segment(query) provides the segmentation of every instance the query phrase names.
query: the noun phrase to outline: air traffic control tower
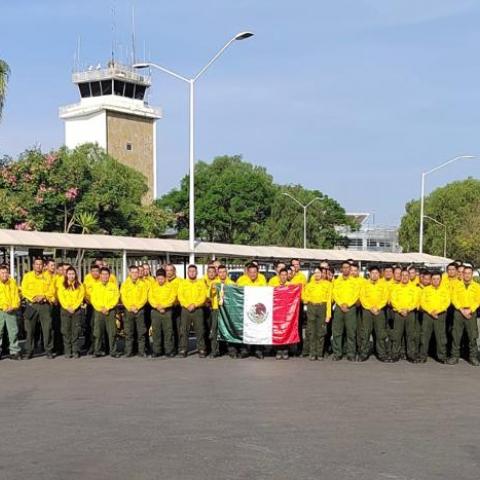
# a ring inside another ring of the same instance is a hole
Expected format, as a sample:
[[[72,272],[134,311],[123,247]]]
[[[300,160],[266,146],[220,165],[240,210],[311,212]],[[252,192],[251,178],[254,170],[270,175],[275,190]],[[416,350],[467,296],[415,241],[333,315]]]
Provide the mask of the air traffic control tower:
[[[156,197],[156,120],[162,117],[161,110],[148,105],[146,95],[151,83],[150,77],[138,74],[130,67],[110,61],[106,69],[100,66],[92,67],[85,71],[73,73],[72,82],[77,85],[80,96],[80,102],[59,108],[59,115],[65,122],[65,144],[69,149],[88,142],[97,143],[110,155],[122,163],[135,169],[146,177],[149,189],[144,201],[149,202]]]

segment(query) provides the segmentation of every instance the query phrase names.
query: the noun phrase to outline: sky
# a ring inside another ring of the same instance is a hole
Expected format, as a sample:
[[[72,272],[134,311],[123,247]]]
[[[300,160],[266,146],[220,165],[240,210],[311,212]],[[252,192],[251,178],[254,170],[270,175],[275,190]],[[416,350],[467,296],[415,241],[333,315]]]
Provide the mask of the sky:
[[[0,57],[8,62],[12,70],[3,121],[0,125],[0,153],[14,156],[37,144],[44,150],[60,147],[64,139],[64,124],[58,117],[58,106],[78,102],[78,94],[70,80],[79,36],[81,63],[85,66],[108,62],[113,41],[118,60],[128,61],[131,53],[131,13],[134,6],[137,57],[155,62],[190,78],[237,32],[251,29],[256,36],[241,42],[235,42],[199,81],[196,88],[196,159],[210,161],[216,156],[241,154],[245,160],[266,167],[278,184],[292,183],[319,190],[337,200],[349,212],[372,212],[377,224],[398,225],[407,201],[419,197],[421,173],[459,154],[480,154],[480,2],[473,0],[207,0],[85,0],[79,1],[61,0],[0,0]],[[157,125],[158,193],[162,194],[177,186],[188,169],[188,85],[154,70],[149,103],[162,108],[164,115]],[[458,162],[427,177],[427,192],[448,182],[472,176],[480,178],[480,158]]]

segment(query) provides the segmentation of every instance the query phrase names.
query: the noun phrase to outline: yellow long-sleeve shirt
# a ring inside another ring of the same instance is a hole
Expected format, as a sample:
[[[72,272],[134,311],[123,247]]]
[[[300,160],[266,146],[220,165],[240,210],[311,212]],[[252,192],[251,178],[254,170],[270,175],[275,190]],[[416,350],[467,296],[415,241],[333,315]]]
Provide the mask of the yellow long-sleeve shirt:
[[[175,277],[175,278],[171,280],[167,280],[168,282],[171,286],[175,294],[176,299],[175,302],[176,304],[180,303],[178,301],[178,291],[180,284],[182,281],[183,280],[178,277]]]
[[[275,287],[280,285],[280,280],[278,275],[274,275],[268,282],[268,286],[270,286]]]
[[[150,275],[146,275],[146,276],[141,278],[142,282],[144,282],[147,287],[147,289],[151,289],[149,288],[155,283],[157,283],[156,279]]]
[[[394,286],[399,284],[394,280],[392,278],[391,280],[387,280],[383,278],[381,278],[377,281],[384,284],[388,287],[389,295],[391,294],[391,291]]]
[[[109,281],[105,285],[101,282],[95,283],[94,284],[91,290],[90,300],[92,305],[95,310],[100,311],[105,308],[105,309],[110,310],[114,308],[118,303],[120,298],[120,293],[117,285]]]
[[[121,299],[122,303],[127,310],[132,310],[133,308],[140,309],[144,307],[147,302],[148,298],[148,291],[149,287],[147,283],[141,279],[137,279],[135,282],[128,276],[121,286],[120,291]]]
[[[436,288],[431,285],[426,287],[421,290],[420,301],[420,306],[422,310],[432,315],[432,312],[436,312],[437,314],[442,313],[447,310],[451,302],[451,298],[450,294],[449,289],[442,286]]]
[[[243,274],[237,279],[236,284],[239,286],[245,286],[247,285],[242,285],[244,281],[248,283],[250,280],[248,276],[249,275]],[[259,282],[262,282],[260,286],[266,286],[267,284],[266,278],[263,274],[259,272],[258,275]],[[251,287],[251,284],[247,284],[250,285]]]
[[[9,278],[6,282],[0,282],[0,311],[14,310],[20,308],[20,295],[18,286],[13,278]]]
[[[56,301],[55,290],[55,286],[53,281],[51,281],[50,276],[43,272],[37,275],[33,270],[24,275],[21,285],[21,292],[24,298],[31,302],[37,296],[45,296],[48,302],[52,303]]]
[[[162,285],[159,285],[157,281],[153,282],[148,291],[148,301],[150,305],[154,308],[168,308],[172,307],[176,300],[176,290],[171,282],[166,282]]]
[[[253,281],[247,276],[241,276],[237,281],[237,285],[240,286],[267,286],[267,284],[266,280],[264,276],[260,274],[259,273],[255,281]]]
[[[65,288],[64,284],[61,284],[57,291],[57,296],[60,304],[63,309],[68,310],[77,310],[82,304],[84,300],[85,296],[85,287],[81,284],[76,289],[69,285],[69,288]]]
[[[332,296],[333,286],[332,282],[323,279],[318,281],[316,280],[311,281],[303,288],[302,293],[302,299],[304,303],[319,304],[326,303],[326,315],[327,319],[331,319],[332,303]]]
[[[299,271],[300,272],[296,272],[290,281],[290,284],[300,284],[304,286],[306,285],[307,281],[306,277],[303,272]]]
[[[391,290],[390,299],[393,309],[398,312],[402,310],[406,310],[411,311],[416,309],[419,307],[420,297],[422,290],[417,287],[415,283],[411,282],[407,284],[400,283],[394,285]]]
[[[452,278],[448,277],[446,273],[442,275],[442,281],[441,286],[444,287],[448,288],[448,289],[451,295],[453,293],[453,289],[459,284],[460,284],[464,283],[456,277]]]
[[[386,282],[380,282],[380,280],[375,282],[368,280],[363,282],[360,291],[360,301],[364,309],[369,310],[374,308],[380,310],[384,308],[387,304],[390,296],[389,287]]]
[[[346,278],[342,275],[333,281],[333,294],[332,292],[333,299],[337,305],[342,305],[346,304],[348,307],[352,307],[359,299],[360,290],[360,286],[359,282],[351,277]]]
[[[177,294],[178,300],[181,306],[185,308],[193,304],[196,308],[200,307],[204,305],[207,298],[207,289],[203,280],[204,279],[189,280],[191,279],[186,279],[181,281],[179,285]]]
[[[468,285],[463,282],[459,281],[452,290],[452,302],[455,308],[459,310],[465,308],[470,308],[471,311],[474,311],[478,309],[480,305],[480,285],[472,280]]]
[[[211,285],[210,291],[209,291],[212,309],[214,310],[218,310],[219,308],[219,300],[217,292],[217,285],[219,285],[223,283],[225,285],[235,285],[235,283],[231,279],[227,277],[225,281],[223,282],[219,279],[215,280]]]

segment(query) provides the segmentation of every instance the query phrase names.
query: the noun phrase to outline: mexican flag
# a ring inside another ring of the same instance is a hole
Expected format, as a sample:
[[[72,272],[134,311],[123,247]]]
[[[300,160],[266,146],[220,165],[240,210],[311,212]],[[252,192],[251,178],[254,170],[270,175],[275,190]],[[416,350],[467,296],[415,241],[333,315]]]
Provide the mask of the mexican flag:
[[[219,299],[219,312],[218,323],[219,339],[227,342],[260,345],[280,345],[299,343],[298,321],[301,295],[301,285],[294,285],[275,287],[241,287],[229,285],[218,284],[217,288]]]

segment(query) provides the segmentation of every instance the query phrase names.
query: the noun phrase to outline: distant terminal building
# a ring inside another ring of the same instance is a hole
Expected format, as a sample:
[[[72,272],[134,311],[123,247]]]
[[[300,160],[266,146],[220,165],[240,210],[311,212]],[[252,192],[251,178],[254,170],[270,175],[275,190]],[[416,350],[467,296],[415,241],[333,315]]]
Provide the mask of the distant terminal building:
[[[399,244],[398,237],[398,227],[380,225],[376,225],[373,220],[373,216],[369,213],[347,213],[347,216],[355,222],[358,226],[358,231],[345,226],[337,227],[337,232],[348,239],[347,250],[379,252],[387,252],[400,253],[402,250]]]
[[[146,100],[151,81],[149,77],[136,73],[133,68],[111,61],[106,68],[100,66],[90,67],[85,71],[72,73],[72,81],[77,86],[80,96],[80,102],[59,108],[59,115],[65,122],[65,144],[69,149],[88,142],[97,143],[110,155],[122,163],[135,169],[146,177],[149,190],[144,202],[148,202],[157,197],[156,186],[157,169],[156,160],[156,120],[162,117],[160,109],[151,107]]]

